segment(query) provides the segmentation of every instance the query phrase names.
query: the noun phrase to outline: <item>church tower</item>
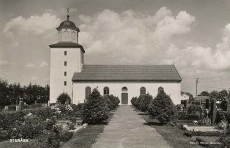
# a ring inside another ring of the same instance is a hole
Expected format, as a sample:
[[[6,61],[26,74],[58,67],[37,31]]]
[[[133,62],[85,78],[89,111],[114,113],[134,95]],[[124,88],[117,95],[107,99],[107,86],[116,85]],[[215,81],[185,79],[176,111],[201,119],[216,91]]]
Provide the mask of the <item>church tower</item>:
[[[85,51],[83,47],[82,46],[78,44],[78,34],[80,31],[73,22],[69,20],[69,15],[67,15],[67,20],[62,22],[59,26],[59,27],[56,28],[58,32],[59,40],[57,43],[50,45],[49,46],[51,50],[50,55],[50,101],[51,103],[55,103],[57,101],[57,97],[63,92],[68,94],[71,98],[71,102],[73,102],[72,97],[72,78],[74,73],[76,72],[80,72],[82,71],[82,67],[84,63],[84,55]]]

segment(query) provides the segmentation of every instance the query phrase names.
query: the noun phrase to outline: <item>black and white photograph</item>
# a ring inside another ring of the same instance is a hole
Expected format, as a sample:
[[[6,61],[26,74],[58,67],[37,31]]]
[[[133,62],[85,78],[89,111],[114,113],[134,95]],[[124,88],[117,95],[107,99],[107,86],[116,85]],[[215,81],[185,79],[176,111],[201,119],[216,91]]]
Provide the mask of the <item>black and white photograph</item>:
[[[230,148],[230,0],[0,0],[0,148]]]

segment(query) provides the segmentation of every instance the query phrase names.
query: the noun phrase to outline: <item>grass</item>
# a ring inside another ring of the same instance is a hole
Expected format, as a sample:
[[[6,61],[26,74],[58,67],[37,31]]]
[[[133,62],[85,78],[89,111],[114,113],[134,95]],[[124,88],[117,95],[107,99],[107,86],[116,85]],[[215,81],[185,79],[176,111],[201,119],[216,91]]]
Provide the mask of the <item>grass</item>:
[[[149,118],[149,115],[141,115],[145,120],[147,122],[146,125],[150,126],[156,129],[164,138],[172,147],[177,148],[202,148],[202,146],[197,145],[199,144],[192,143],[193,141],[193,139],[185,136],[183,135],[184,133],[185,132],[177,127],[178,126],[164,125],[160,124],[159,121],[155,120]]]
[[[95,143],[97,138],[99,134],[103,132],[104,128],[106,125],[106,123],[103,124],[89,125],[85,128],[80,129],[80,130],[75,133],[72,139],[62,145],[60,148],[89,148]],[[108,121],[108,123],[112,116],[113,116],[114,112],[110,112],[110,116]]]

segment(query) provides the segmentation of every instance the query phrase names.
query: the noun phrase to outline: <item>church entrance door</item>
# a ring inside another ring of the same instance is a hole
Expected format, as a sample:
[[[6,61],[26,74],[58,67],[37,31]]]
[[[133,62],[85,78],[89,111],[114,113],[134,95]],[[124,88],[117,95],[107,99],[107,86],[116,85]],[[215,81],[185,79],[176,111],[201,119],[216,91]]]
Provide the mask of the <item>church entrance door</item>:
[[[128,104],[128,93],[122,93],[122,104]]]

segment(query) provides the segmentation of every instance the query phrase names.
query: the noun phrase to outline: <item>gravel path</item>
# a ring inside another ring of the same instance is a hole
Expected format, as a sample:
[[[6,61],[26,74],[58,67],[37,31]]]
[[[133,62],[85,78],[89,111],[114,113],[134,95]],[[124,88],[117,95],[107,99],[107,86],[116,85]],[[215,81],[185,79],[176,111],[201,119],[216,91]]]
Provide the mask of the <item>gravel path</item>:
[[[103,133],[99,134],[99,136],[96,140],[96,141],[92,146],[92,148],[172,148],[156,130],[150,126],[144,125],[145,121],[131,106],[125,105],[121,105],[115,113],[110,121],[108,125],[105,126]]]

